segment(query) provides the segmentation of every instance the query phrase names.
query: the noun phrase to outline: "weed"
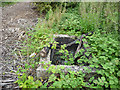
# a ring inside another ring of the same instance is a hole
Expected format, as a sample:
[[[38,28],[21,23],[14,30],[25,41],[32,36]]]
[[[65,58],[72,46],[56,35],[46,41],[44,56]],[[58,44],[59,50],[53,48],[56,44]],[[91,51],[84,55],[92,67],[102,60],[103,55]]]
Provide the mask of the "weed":
[[[43,47],[50,46],[50,44],[53,44],[52,49],[56,49],[56,46],[57,42],[54,42],[53,38],[53,34],[66,34],[70,35],[81,36],[81,34],[86,33],[94,30],[94,34],[91,36],[86,36],[86,40],[82,40],[87,42],[89,43],[84,46],[86,47],[90,46],[90,48],[86,50],[85,55],[88,56],[92,53],[92,58],[89,59],[84,56],[80,55],[85,51],[82,49],[80,49],[79,53],[77,53],[75,57],[81,56],[77,59],[78,65],[86,66],[85,65],[85,63],[88,63],[90,68],[91,67],[96,69],[96,75],[88,76],[91,78],[86,79],[87,76],[92,70],[85,67],[84,70],[88,71],[85,73],[81,72],[83,71],[75,72],[74,72],[70,70],[66,73],[61,72],[60,68],[56,69],[54,66],[50,66],[50,67],[45,63],[43,61],[44,68],[45,68],[49,67],[48,71],[50,74],[52,71],[52,75],[49,78],[47,82],[45,84],[41,84],[41,83],[42,82],[33,80],[33,77],[30,76],[30,71],[27,71],[27,68],[21,69],[21,72],[26,73],[19,77],[22,78],[16,82],[22,87],[40,87],[39,86],[46,88],[48,87],[51,88],[83,88],[81,87],[88,88],[120,88],[119,81],[120,76],[119,65],[120,65],[119,60],[119,47],[117,30],[118,28],[118,10],[117,12],[118,6],[117,8],[118,3],[107,2],[95,3],[87,3],[80,2],[74,7],[75,8],[67,6],[70,8],[63,7],[59,7],[54,10],[50,7],[48,12],[45,17],[45,20],[41,23],[40,24],[40,20],[33,31],[28,31],[27,34],[28,36],[27,41],[24,41],[27,47],[22,49],[22,53],[25,55],[30,54],[34,52],[39,53],[39,52]],[[63,56],[60,57],[63,58],[67,61],[66,65],[70,65],[74,63],[74,60],[73,55],[69,54],[67,49],[65,49],[66,45],[62,45],[60,51],[59,49],[59,53],[63,53]],[[31,67],[28,68],[33,68],[36,62],[33,58],[29,60],[29,62]],[[35,83],[39,82],[39,85]],[[80,43],[79,41],[76,43]],[[64,67],[61,68],[64,69]],[[57,74],[58,76],[55,75]],[[35,82],[33,83],[30,82]]]

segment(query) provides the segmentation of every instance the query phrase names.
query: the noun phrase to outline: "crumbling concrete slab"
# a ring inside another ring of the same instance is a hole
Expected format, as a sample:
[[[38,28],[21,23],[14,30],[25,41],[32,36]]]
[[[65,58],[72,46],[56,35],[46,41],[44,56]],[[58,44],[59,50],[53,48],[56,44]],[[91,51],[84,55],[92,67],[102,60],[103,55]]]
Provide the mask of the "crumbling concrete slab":
[[[67,73],[68,71],[69,70],[77,72],[82,71],[84,73],[89,73],[84,69],[85,67],[92,70],[89,74],[88,77],[91,77],[91,74],[95,74],[96,72],[95,73],[96,70],[90,67],[86,66],[82,66],[68,65],[52,65],[52,64],[47,68],[45,69],[41,66],[37,68],[37,78],[43,77],[42,78],[42,79],[46,79],[50,77],[49,76],[53,73],[48,73],[47,70],[48,70],[50,66],[55,66],[56,68],[57,69],[63,67],[65,68],[60,70],[62,71],[61,72]]]
[[[50,66],[54,66],[57,68],[55,69],[63,67],[65,68],[60,70],[62,71],[60,72],[65,72],[65,73],[69,71],[67,70],[76,71],[74,72],[82,71],[83,73],[87,73],[89,72],[84,69],[87,68],[92,71],[88,74],[88,76],[86,77],[90,78],[88,77],[92,77],[90,76],[96,73],[95,71],[97,70],[94,68],[92,68],[88,66],[84,66],[70,65],[56,65],[52,64],[45,69],[44,68],[42,64],[40,64],[40,67],[38,67],[36,71],[37,75],[37,79],[38,78],[42,77],[42,79],[47,79],[52,73],[45,72],[48,70]],[[54,60],[51,60],[51,56],[50,58],[51,54],[51,50],[49,50],[49,52],[47,56],[48,57],[42,58],[41,56],[40,61],[40,63],[43,61],[46,63],[50,63],[49,62]],[[55,40],[57,37],[57,40],[59,40],[58,37],[63,38],[73,38],[71,40],[76,37],[72,36],[64,35],[56,35],[55,38],[56,36]],[[62,44],[64,44],[63,42]]]

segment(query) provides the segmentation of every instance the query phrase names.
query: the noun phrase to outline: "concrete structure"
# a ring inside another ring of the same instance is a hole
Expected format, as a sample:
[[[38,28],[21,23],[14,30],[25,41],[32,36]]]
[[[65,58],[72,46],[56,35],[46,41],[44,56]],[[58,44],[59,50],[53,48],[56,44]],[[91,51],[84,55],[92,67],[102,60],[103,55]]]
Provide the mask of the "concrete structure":
[[[45,72],[49,69],[50,66],[55,66],[56,68],[56,69],[64,66],[64,69],[61,69],[62,72],[68,72],[68,70],[71,70],[76,72],[80,70],[84,73],[88,73],[88,71],[87,71],[83,68],[88,68],[90,72],[91,69],[91,71],[88,76],[88,78],[91,77],[92,74],[95,74],[95,70],[97,70],[88,66],[84,66],[70,65],[56,65],[52,64],[45,69],[44,69],[42,64],[40,64],[40,68],[39,66],[36,71],[37,73],[37,78],[38,78],[42,77],[42,79],[47,79],[52,73]],[[51,51],[50,49],[49,52],[47,56],[48,57],[42,58],[40,58],[40,62],[44,61],[46,63],[50,62],[51,58],[50,57],[52,52]],[[66,38],[71,39],[76,38],[74,36],[62,35],[58,35],[54,37],[57,37],[54,39],[56,40],[56,38],[62,38],[65,39]],[[64,44],[62,42],[64,42],[63,40],[61,43]],[[69,40],[67,41],[71,41],[73,40]],[[58,39],[60,40],[62,39]]]

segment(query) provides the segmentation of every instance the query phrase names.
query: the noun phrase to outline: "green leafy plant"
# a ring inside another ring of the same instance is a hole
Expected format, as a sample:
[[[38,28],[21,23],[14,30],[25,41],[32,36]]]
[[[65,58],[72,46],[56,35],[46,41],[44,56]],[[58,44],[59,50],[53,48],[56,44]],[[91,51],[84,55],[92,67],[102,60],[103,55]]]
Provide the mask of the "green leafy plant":
[[[19,66],[18,70],[17,70],[16,74],[18,75],[18,80],[13,83],[17,83],[20,86],[20,88],[37,88],[40,87],[42,85],[42,82],[40,80],[36,80],[33,78],[33,76],[30,76],[32,75],[31,72],[34,72],[34,69],[35,69],[35,64],[30,64],[29,66],[28,64],[25,64],[24,67]],[[31,74],[31,75],[30,74]]]
[[[107,32],[107,33],[116,32],[117,32],[118,28],[118,16],[117,18],[118,14],[118,3],[106,2],[93,2],[95,3],[91,2],[86,3],[84,2],[80,2],[79,5],[79,9],[78,11],[81,17],[82,22],[81,20],[82,27],[83,29],[81,30],[86,29],[86,27],[89,31],[89,29],[97,31],[95,30],[100,29]],[[87,28],[88,27],[89,27],[91,28]]]
[[[53,72],[53,75],[52,73],[48,80],[49,83],[53,83],[49,85],[49,88],[77,88],[88,87],[89,86],[87,81],[86,83],[84,79],[85,74],[83,74],[80,70],[79,72],[75,72],[70,70],[67,71],[69,72],[64,73],[63,71],[62,73],[60,69],[64,69],[64,67],[65,66],[56,68],[53,66],[52,65],[48,71],[50,71],[49,74],[50,72],[55,70],[55,72]]]
[[[67,65],[72,65],[74,62],[73,54],[66,49],[66,44],[62,44],[64,45],[61,45],[61,49],[59,51],[60,54],[61,52],[62,56],[59,56],[66,61],[65,62],[64,64]]]
[[[27,78],[27,76],[24,72],[23,75],[18,77],[19,79],[14,83],[19,83],[17,84],[21,87],[19,88],[37,88],[41,86],[42,86],[42,82],[38,80],[34,81],[33,77],[32,76],[28,76]]]
[[[118,60],[119,54],[118,55],[119,51],[118,41],[112,38],[112,35],[106,36],[108,35],[103,35],[103,36],[99,34],[94,34],[93,36],[89,37],[87,37],[89,41],[89,43],[91,47],[90,51],[92,52],[92,58],[86,62],[90,63],[90,67],[93,67],[98,69],[100,70],[96,70],[97,74],[101,75],[101,77],[96,80],[92,81],[99,87],[104,86],[107,88],[109,87],[112,88],[119,88],[119,82],[118,77],[119,77],[117,73],[119,73],[119,58]],[[80,63],[85,60],[83,59],[79,59],[78,62]],[[97,33],[99,33],[98,31]]]
[[[43,47],[50,46],[50,44],[53,44],[52,49],[56,49],[56,45],[59,43],[53,41],[54,34],[66,34],[70,35],[81,36],[81,34],[86,33],[90,31],[94,31],[94,35],[85,37],[87,38],[82,40],[89,43],[83,46],[87,47],[91,47],[90,48],[86,50],[85,54],[88,56],[92,53],[92,57],[89,59],[84,56],[82,56],[83,51],[84,53],[84,49],[80,49],[80,50],[75,56],[75,58],[79,56],[81,57],[77,60],[78,64],[79,65],[84,66],[87,62],[89,67],[96,69],[95,73],[96,74],[91,76],[89,75],[92,70],[87,68],[88,67],[84,67],[84,70],[88,73],[83,73],[82,71],[76,72],[74,72],[70,70],[66,73],[61,72],[61,69],[64,69],[64,67],[60,68],[60,67],[56,68],[54,65],[50,66],[51,63],[48,63],[42,62],[42,64],[45,69],[49,67],[48,72],[48,73],[52,73],[50,77],[48,78],[47,82],[42,85],[39,81],[35,81],[31,75],[32,70],[28,72],[28,69],[31,69],[37,67],[35,64],[36,63],[35,58],[29,59],[28,57],[28,66],[27,64],[21,68],[18,72],[18,76],[19,78],[17,82],[21,87],[29,87],[31,88],[35,86],[36,87],[47,88],[47,87],[52,88],[83,88],[81,87],[87,88],[85,87],[92,88],[120,88],[120,74],[119,49],[119,44],[117,39],[118,37],[117,31],[118,27],[118,23],[117,21],[118,19],[117,14],[118,16],[117,9],[117,3],[82,3],[80,2],[77,6],[72,9],[70,8],[69,9],[61,7],[56,8],[56,10],[53,10],[54,5],[52,6],[51,7],[52,3],[47,3],[45,4],[46,6],[42,9],[40,10],[45,11],[49,10],[45,17],[45,20],[41,23],[40,24],[40,19],[34,30],[29,31],[26,33],[28,37],[26,41],[24,41],[24,44],[28,47],[25,47],[21,50],[23,54],[29,56],[32,52],[36,52],[39,53],[39,52]],[[59,53],[63,53],[62,54],[61,58],[65,59],[66,63],[64,64],[69,65],[74,64],[74,60],[73,55],[66,50],[66,46],[64,43],[59,51]],[[42,8],[44,4],[43,4],[42,2],[40,7]],[[19,75],[22,71],[23,75],[21,76]],[[80,43],[79,40],[77,43],[81,44]],[[39,85],[36,83],[40,83]],[[67,6],[70,7],[69,5]],[[30,63],[30,68],[29,66]]]

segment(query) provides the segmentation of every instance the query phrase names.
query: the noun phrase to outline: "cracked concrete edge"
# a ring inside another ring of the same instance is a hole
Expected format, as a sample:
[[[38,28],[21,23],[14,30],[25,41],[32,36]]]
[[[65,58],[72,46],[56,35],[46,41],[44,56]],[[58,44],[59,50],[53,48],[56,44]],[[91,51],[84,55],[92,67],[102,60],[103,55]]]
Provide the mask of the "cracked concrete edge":
[[[75,36],[72,36],[61,34],[57,35],[53,35],[56,37],[62,37],[67,38],[65,37],[71,38],[75,38]]]
[[[37,78],[43,77],[42,78],[42,79],[46,79],[53,73],[48,73],[47,70],[48,70],[50,66],[55,66],[56,69],[60,69],[62,67],[64,67],[64,69],[61,69],[62,70],[60,71],[65,73],[69,71],[69,70],[77,72],[82,71],[83,73],[87,73],[89,72],[88,71],[85,70],[85,68],[88,68],[89,70],[90,71],[90,69],[91,69],[91,72],[90,72],[89,73],[88,77],[89,76],[92,74],[93,74],[97,73],[95,71],[97,70],[88,66],[80,66],[70,65],[72,66],[68,65],[53,65],[51,64],[48,68],[44,69],[42,66],[38,67],[36,71],[37,73]]]

